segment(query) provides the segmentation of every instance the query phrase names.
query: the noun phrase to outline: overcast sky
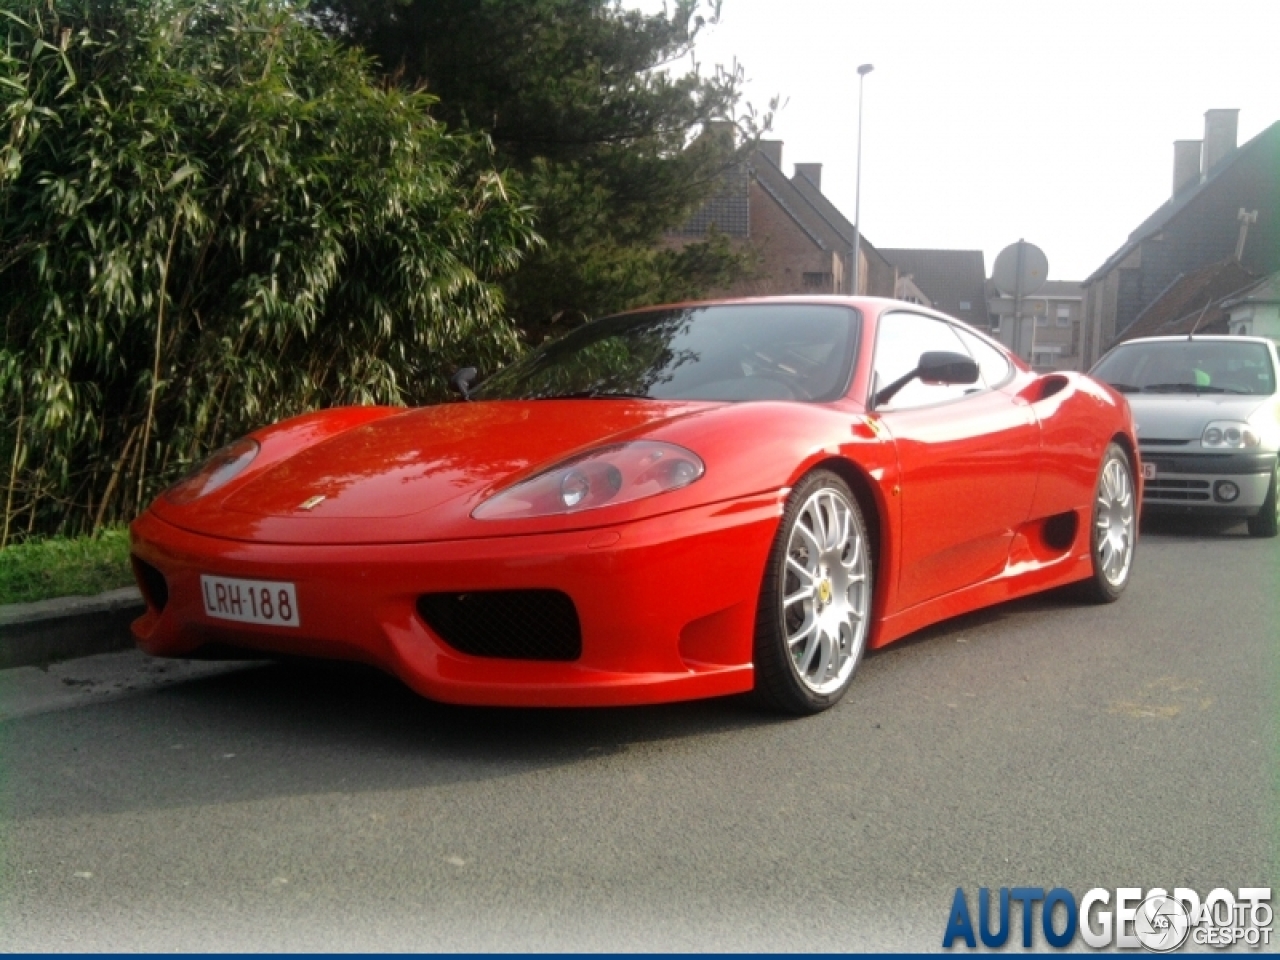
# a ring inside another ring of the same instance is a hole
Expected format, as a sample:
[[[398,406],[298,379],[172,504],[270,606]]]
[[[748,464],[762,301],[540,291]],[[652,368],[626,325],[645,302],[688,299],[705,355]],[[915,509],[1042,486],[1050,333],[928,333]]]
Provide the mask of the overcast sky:
[[[862,183],[862,230],[875,246],[984,250],[988,275],[999,249],[1021,237],[1040,246],[1049,258],[1051,280],[1081,280],[1094,271],[1171,192],[1174,139],[1201,139],[1206,109],[1239,108],[1239,144],[1280,119],[1280,0],[1217,0],[1213,2],[1094,0],[965,0],[723,0],[721,22],[707,31],[696,51],[704,69],[737,59],[747,70],[746,98],[762,109],[775,93],[785,99],[770,136],[784,141],[783,170],[790,176],[794,162],[822,162],[822,190],[852,220],[855,190],[857,64],[869,62],[876,68],[865,80]],[[661,0],[635,0],[645,10],[661,9]]]

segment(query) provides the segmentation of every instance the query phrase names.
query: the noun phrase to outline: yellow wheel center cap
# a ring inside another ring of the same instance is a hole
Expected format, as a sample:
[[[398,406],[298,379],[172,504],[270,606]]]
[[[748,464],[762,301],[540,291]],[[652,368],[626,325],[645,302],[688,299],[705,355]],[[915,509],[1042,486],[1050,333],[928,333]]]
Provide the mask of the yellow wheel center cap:
[[[819,601],[825,605],[830,603],[832,598],[832,590],[830,580],[824,579],[819,583],[817,592]]]

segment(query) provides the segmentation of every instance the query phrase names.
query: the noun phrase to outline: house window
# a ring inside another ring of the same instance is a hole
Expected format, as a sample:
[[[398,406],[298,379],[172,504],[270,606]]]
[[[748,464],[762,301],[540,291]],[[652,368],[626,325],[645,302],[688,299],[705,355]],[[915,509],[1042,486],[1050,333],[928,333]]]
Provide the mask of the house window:
[[[828,272],[803,272],[802,277],[803,286],[807,290],[811,290],[829,292],[833,289],[833,275]]]
[[[971,308],[971,301],[960,301],[959,306],[960,311],[969,311]]]
[[[1071,324],[1071,312],[1069,306],[1058,306],[1056,312],[1056,325],[1059,327],[1069,327]]]
[[[1047,315],[1042,314],[1036,316],[1036,327],[1049,326],[1049,319]]]
[[[1001,326],[1001,317],[997,315],[991,318],[991,332],[995,333],[999,333]]]

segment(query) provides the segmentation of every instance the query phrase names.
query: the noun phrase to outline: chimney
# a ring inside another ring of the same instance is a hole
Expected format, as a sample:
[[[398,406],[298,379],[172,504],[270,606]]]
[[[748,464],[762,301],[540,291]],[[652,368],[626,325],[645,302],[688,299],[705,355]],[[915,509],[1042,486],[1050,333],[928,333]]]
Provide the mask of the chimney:
[[[1179,196],[1184,190],[1198,185],[1200,178],[1200,166],[1202,147],[1202,140],[1176,140],[1174,145],[1173,196]]]
[[[1205,112],[1204,154],[1203,173],[1206,177],[1211,174],[1215,167],[1233,154],[1237,146],[1237,109],[1216,109]]]
[[[761,139],[758,145],[758,151],[763,154],[771,160],[775,166],[781,168],[783,141],[779,140],[775,140]]]
[[[796,176],[805,178],[812,184],[814,188],[821,192],[821,181],[822,163],[797,163],[795,166],[795,172]]]

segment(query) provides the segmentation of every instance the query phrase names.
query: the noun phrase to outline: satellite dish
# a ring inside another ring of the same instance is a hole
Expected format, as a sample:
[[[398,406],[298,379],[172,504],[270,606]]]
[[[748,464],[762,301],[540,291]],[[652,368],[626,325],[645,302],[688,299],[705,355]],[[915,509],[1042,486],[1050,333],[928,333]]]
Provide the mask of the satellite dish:
[[[1048,264],[1046,255],[1037,246],[1022,240],[1003,248],[996,258],[993,269],[992,280],[1002,295],[1011,297],[1026,296],[1036,293],[1047,280]]]

